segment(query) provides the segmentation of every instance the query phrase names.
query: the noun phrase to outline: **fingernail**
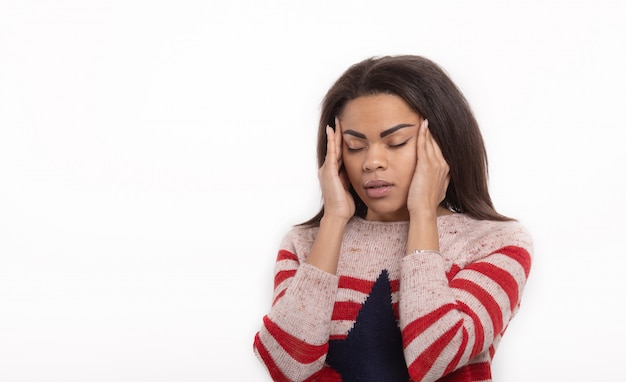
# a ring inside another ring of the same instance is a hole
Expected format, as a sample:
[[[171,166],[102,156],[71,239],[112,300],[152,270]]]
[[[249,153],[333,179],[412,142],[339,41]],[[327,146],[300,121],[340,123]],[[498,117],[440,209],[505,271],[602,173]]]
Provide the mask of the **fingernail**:
[[[326,134],[328,135],[332,129],[329,124],[328,126],[327,124],[326,129]]]

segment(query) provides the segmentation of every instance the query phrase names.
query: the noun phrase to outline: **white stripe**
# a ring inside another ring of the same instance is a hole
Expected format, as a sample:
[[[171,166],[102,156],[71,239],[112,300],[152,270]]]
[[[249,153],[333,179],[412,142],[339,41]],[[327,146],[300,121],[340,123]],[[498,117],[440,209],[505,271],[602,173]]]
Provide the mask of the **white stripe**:
[[[449,364],[456,355],[461,345],[463,337],[463,331],[461,327],[447,346],[443,350],[429,371],[425,376],[424,380],[435,380],[441,378]]]
[[[526,275],[524,269],[519,262],[506,255],[500,254],[494,254],[484,259],[484,261],[500,268],[504,270],[510,274],[516,281],[518,285],[518,295],[520,299],[524,286],[526,282]]]
[[[510,305],[511,303],[505,290],[495,281],[486,275],[477,271],[471,270],[465,270],[463,274],[463,278],[476,284],[487,291],[494,299],[498,305],[502,314],[503,328],[507,326],[506,325],[511,316],[511,309]]]
[[[302,364],[298,362],[286,352],[268,331],[264,327],[259,333],[260,339],[276,365],[281,371],[286,376],[291,380],[296,381],[302,381],[308,378],[323,367],[326,356],[325,354],[311,364]]]
[[[487,310],[477,298],[472,294],[461,289],[454,289],[457,300],[461,301],[467,305],[478,317],[484,331],[484,337],[483,350],[485,349],[485,345],[491,343],[494,335],[493,325]],[[471,326],[472,331],[468,331],[472,348],[475,342],[470,339],[475,337],[474,325]],[[471,317],[469,315],[463,314],[466,323],[473,322]],[[468,324],[467,326],[468,330],[470,327]]]
[[[454,326],[458,321],[459,317],[455,310],[446,313],[446,314],[436,321],[435,325],[430,326],[411,341],[405,348],[405,355],[408,366],[421,354],[444,334],[446,330],[447,330]],[[459,346],[461,337],[457,336],[459,340],[456,346]],[[446,364],[440,372],[441,374],[445,370]],[[461,333],[462,329],[458,331]]]
[[[353,320],[332,320],[331,323],[330,336],[346,336],[350,330],[354,327],[355,321]]]

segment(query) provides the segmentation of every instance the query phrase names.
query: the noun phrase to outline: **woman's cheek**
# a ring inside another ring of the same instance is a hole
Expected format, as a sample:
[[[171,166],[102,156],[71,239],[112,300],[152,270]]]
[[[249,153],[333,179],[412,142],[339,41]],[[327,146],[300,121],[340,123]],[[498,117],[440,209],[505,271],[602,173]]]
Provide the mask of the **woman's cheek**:
[[[417,164],[417,152],[412,150],[406,149],[398,158],[398,163],[402,163],[402,168],[409,170],[411,173],[414,172],[415,168]]]

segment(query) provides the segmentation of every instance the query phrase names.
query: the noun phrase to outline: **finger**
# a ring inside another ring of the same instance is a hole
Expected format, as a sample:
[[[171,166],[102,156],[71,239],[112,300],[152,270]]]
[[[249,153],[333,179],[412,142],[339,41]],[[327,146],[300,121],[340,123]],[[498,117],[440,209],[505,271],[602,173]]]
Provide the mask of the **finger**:
[[[437,142],[432,135],[432,134],[429,129],[427,133],[429,139],[430,145],[432,149],[432,152],[439,161],[444,161],[445,163],[445,159],[443,155],[440,147]]]
[[[421,131],[422,150],[421,157],[417,157],[422,160],[422,165],[427,166],[432,166],[437,160],[434,153],[433,141],[430,132],[428,120],[425,120],[422,126]]]
[[[337,161],[341,161],[342,159],[342,131],[340,121],[338,117],[335,117],[335,137],[336,153]]]
[[[420,125],[418,132],[417,143],[417,156],[418,160],[426,160],[426,139],[427,141],[426,132],[428,122],[425,118]]]
[[[436,155],[435,152],[436,151],[434,145],[436,145],[433,138],[429,128],[428,129],[428,124],[426,121],[425,128],[425,147],[428,157],[434,159]]]
[[[427,144],[426,144],[429,157],[436,163],[447,169],[448,165],[440,148],[429,129],[428,128],[426,133],[427,137]]]
[[[337,161],[336,157],[335,136],[333,129],[327,125],[326,129],[327,139],[327,150],[326,154],[325,163],[329,166],[336,165],[336,161]]]

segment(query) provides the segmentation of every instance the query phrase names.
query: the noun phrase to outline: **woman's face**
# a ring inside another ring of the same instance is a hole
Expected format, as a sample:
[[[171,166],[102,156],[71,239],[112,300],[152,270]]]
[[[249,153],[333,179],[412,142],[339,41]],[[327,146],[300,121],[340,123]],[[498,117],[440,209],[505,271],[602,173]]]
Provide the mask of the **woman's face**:
[[[422,118],[399,96],[387,94],[369,96],[363,96],[350,101],[345,106],[339,118],[343,137],[342,157],[346,172],[354,190],[368,207],[366,220],[393,221],[409,220],[407,205],[407,198],[417,161],[416,139]]]

